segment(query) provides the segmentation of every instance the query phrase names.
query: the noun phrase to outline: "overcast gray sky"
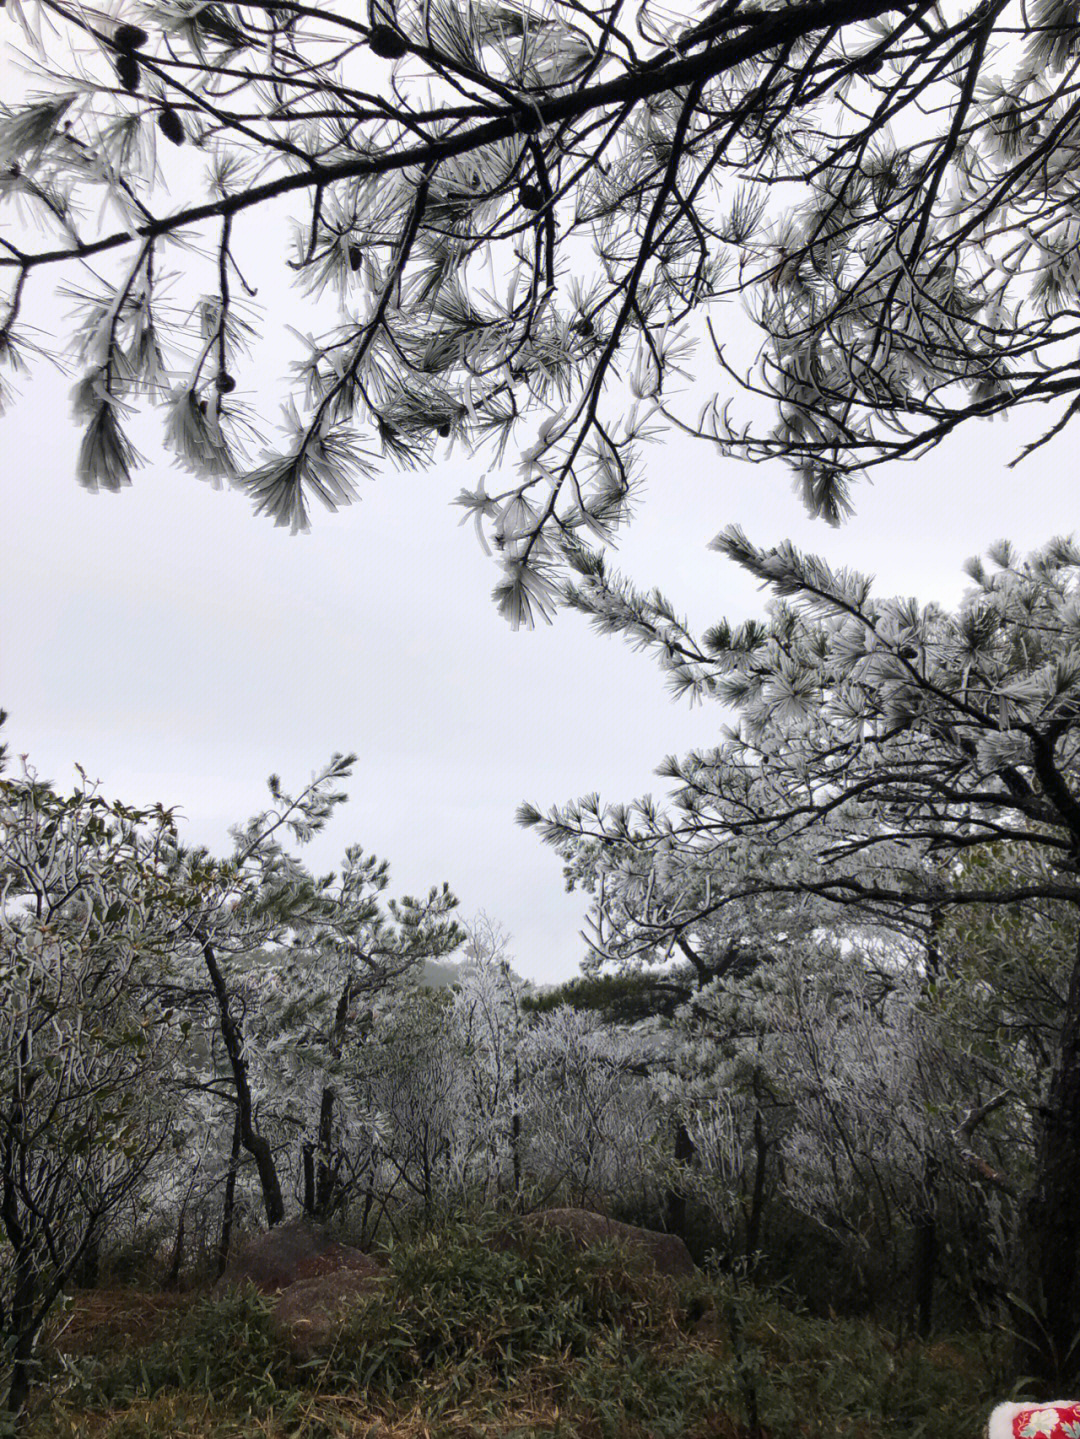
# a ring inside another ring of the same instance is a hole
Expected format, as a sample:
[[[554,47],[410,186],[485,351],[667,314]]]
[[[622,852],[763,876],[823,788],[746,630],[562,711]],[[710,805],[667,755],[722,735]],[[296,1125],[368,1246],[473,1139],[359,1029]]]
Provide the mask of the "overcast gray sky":
[[[0,703],[11,713],[6,734],[12,753],[27,752],[41,775],[70,787],[79,761],[111,797],[180,806],[189,840],[225,850],[228,826],[262,806],[269,772],[297,786],[336,749],[359,753],[348,804],[306,854],[316,869],[329,869],[352,841],[390,860],[394,894],[448,881],[468,916],[483,908],[510,931],[517,968],[540,983],[570,977],[580,964],[585,896],[565,894],[558,858],[512,819],[523,798],[545,808],[597,789],[609,801],[665,791],[653,772],[665,755],[715,742],[722,712],[671,700],[655,663],[571,614],[533,632],[511,632],[489,597],[499,573],[450,501],[463,485],[473,487],[486,462],[457,454],[426,474],[388,472],[364,488],[362,502],[333,516],[315,509],[312,534],[294,537],[251,515],[247,500],[175,471],[157,444],[157,419],[133,429],[147,463],[124,494],[87,495],[73,478],[78,436],[70,417],[70,378],[42,368],[0,425]],[[1020,419],[964,429],[922,462],[884,469],[856,491],[857,516],[838,532],[807,519],[783,466],[751,467],[676,436],[645,451],[647,491],[613,561],[642,586],[658,585],[695,626],[761,613],[765,599],[747,577],[706,547],[724,524],[740,522],[755,542],[792,541],[877,576],[879,590],[955,602],[964,588],[962,561],[1004,535],[1026,549],[1078,528],[1073,479],[1076,426],[1011,472],[1005,467],[1047,416],[1031,412]],[[239,374],[241,389],[272,419],[290,354],[282,342],[285,322],[317,331],[326,322],[283,291],[289,236],[285,209],[236,220],[242,252],[277,327],[259,347],[259,363]],[[45,328],[40,342],[59,355],[71,327],[64,304],[42,295],[45,277],[33,278],[25,318]],[[725,341],[750,334],[733,304],[716,317]],[[0,54],[8,94],[22,83],[12,52]],[[173,164],[206,163],[188,149]],[[539,415],[520,437],[530,444]]]
[[[332,867],[346,844],[357,842],[391,861],[393,894],[449,881],[467,916],[482,908],[509,929],[517,968],[540,983],[569,977],[579,964],[585,897],[564,893],[558,858],[512,820],[524,798],[545,807],[596,789],[612,801],[665,790],[652,771],[666,754],[714,742],[722,713],[670,700],[655,664],[571,614],[533,632],[511,632],[489,597],[498,572],[449,502],[479,467],[458,455],[430,473],[388,473],[364,488],[362,502],[335,515],[315,512],[313,533],[295,538],[252,516],[246,500],[178,473],[154,446],[154,425],[136,430],[148,463],[123,495],[87,495],[73,479],[77,435],[69,416],[69,379],[42,370],[0,425],[2,464],[2,695],[12,753],[27,752],[41,774],[67,787],[79,761],[112,797],[181,806],[188,838],[224,850],[227,827],[262,805],[269,772],[296,786],[336,748],[360,754],[347,805],[307,854],[317,869]],[[878,589],[953,602],[965,587],[960,562],[1004,534],[1026,549],[1077,527],[1069,435],[1010,472],[1005,465],[1035,428],[1032,423],[973,428],[917,465],[896,466],[857,492],[858,514],[839,532],[807,520],[783,470],[723,461],[709,447],[675,439],[647,451],[647,491],[615,562],[643,585],[659,585],[695,625],[759,613],[765,600],[747,578],[705,546],[722,525],[735,521],[760,543],[784,538],[878,575]]]

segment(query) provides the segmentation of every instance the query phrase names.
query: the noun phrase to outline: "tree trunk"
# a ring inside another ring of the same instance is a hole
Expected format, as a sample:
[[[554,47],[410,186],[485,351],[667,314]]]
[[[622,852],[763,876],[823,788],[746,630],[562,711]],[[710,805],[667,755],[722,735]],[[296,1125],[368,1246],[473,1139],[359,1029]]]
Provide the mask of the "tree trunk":
[[[19,1433],[25,1421],[25,1407],[29,1396],[31,1367],[33,1360],[33,1339],[23,1334],[19,1334],[16,1339],[11,1366],[11,1377],[6,1400],[6,1410],[14,1424],[14,1432]]]
[[[333,1121],[336,1093],[332,1085],[324,1083],[321,1096],[316,1148],[318,1157],[314,1183],[313,1214],[323,1220],[328,1219],[334,1204],[336,1169],[331,1160],[333,1145]],[[330,1058],[335,1064],[339,1061],[346,1033],[353,986],[351,979],[346,981],[336,1007],[330,1042]]]
[[[322,1220],[328,1219],[333,1207],[335,1182],[335,1172],[331,1162],[331,1154],[333,1138],[333,1115],[336,1097],[334,1089],[328,1085],[324,1085],[321,1098],[317,1146],[318,1156],[314,1195],[314,1213]]]
[[[367,1231],[367,1227],[372,1208],[374,1204],[375,1194],[374,1188],[375,1180],[376,1163],[373,1159],[365,1194],[360,1230],[362,1247],[368,1245],[374,1238],[374,1229],[370,1236]]]
[[[1013,1362],[1018,1373],[1040,1379],[1055,1391],[1068,1392],[1080,1388],[1080,1083],[1080,934],[1060,1032],[1059,1054],[1040,1116],[1034,1181],[1023,1203],[1020,1230],[1020,1297],[1038,1318],[1022,1312],[1017,1317],[1018,1341]]]
[[[669,1232],[677,1235],[685,1240],[687,1224],[687,1207],[686,1194],[682,1174],[694,1157],[696,1150],[685,1124],[680,1119],[676,1126],[674,1141],[675,1178],[665,1197],[665,1223]]]
[[[306,1141],[302,1146],[303,1200],[303,1212],[306,1217],[314,1218],[316,1210],[315,1165],[314,1145],[310,1141]]]
[[[512,1116],[510,1138],[511,1142],[512,1176],[514,1203],[515,1210],[520,1207],[522,1188],[521,1141],[521,1116],[520,1111],[515,1101],[515,1106]]]
[[[37,1267],[34,1261],[33,1214],[24,1218],[21,1209],[17,1175],[24,1155],[26,1080],[30,1056],[30,1036],[25,1032],[21,1038],[18,1067],[0,1149],[0,1210],[4,1235],[11,1252],[11,1296],[7,1314],[0,1303],[1,1338],[10,1346],[10,1377],[4,1412],[16,1433],[21,1426],[29,1391],[35,1338],[34,1309],[38,1279]]]
[[[235,1088],[241,1143],[254,1160],[261,1188],[268,1226],[273,1227],[284,1220],[285,1211],[280,1182],[269,1141],[255,1129],[254,1108],[240,1028],[232,1012],[226,985],[211,944],[202,935],[198,937],[217,1003],[223,1041],[229,1061]]]
[[[931,1153],[926,1156],[924,1167],[924,1194],[913,1222],[913,1297],[917,1332],[923,1340],[930,1336],[933,1320],[933,1303],[938,1253],[937,1214],[937,1191],[938,1163]],[[930,931],[925,956],[927,981],[931,984],[940,979],[942,958],[938,942],[941,928],[941,911],[935,908],[930,915]]]
[[[5,1404],[6,1410],[17,1432],[21,1426],[30,1389],[37,1328],[34,1322],[38,1275],[31,1256],[27,1253],[16,1252],[14,1266],[14,1281],[8,1329],[12,1340],[10,1379]]]
[[[186,1200],[185,1205],[181,1210],[177,1223],[176,1236],[169,1269],[164,1281],[164,1288],[169,1289],[176,1289],[179,1285],[180,1275],[182,1267],[185,1236]]]
[[[433,1178],[431,1160],[425,1135],[422,1145],[421,1160],[423,1211],[425,1218],[430,1218],[433,1211],[434,1202],[433,1197]]]
[[[756,1255],[759,1248],[769,1145],[765,1133],[764,1121],[760,1109],[755,1108],[754,1117],[755,1171],[749,1212],[746,1221],[746,1257],[750,1274],[756,1267]]]
[[[930,1336],[933,1320],[933,1302],[937,1257],[936,1192],[937,1165],[932,1157],[927,1160],[925,1173],[926,1193],[925,1200],[914,1220],[913,1294],[918,1334],[923,1340]]]
[[[223,1202],[222,1220],[217,1259],[217,1272],[219,1279],[224,1273],[228,1262],[235,1209],[235,1194],[241,1147],[240,1121],[238,1112],[234,1119],[229,1166],[227,1173]]]
[[[753,1363],[746,1351],[744,1335],[744,1318],[738,1278],[736,1278],[733,1295],[725,1307],[736,1377],[741,1392],[746,1414],[747,1425],[745,1431],[746,1439],[765,1439],[760,1420],[759,1398]]]
[[[74,1276],[75,1283],[81,1288],[90,1290],[97,1288],[100,1276],[100,1241],[96,1237],[87,1244]]]

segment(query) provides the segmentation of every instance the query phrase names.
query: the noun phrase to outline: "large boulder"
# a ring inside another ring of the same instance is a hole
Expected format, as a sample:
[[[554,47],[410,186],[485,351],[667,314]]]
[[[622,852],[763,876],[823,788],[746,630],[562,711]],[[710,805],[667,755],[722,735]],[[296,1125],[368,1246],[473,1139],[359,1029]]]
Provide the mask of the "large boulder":
[[[296,1281],[280,1291],[272,1312],[273,1323],[297,1359],[304,1361],[329,1353],[338,1337],[343,1323],[381,1284],[383,1276],[374,1263],[371,1272],[366,1273],[354,1268],[342,1268]]]
[[[225,1273],[215,1287],[216,1293],[229,1286],[252,1285],[263,1294],[272,1294],[305,1280],[346,1271],[366,1276],[381,1275],[381,1267],[357,1248],[340,1243],[325,1228],[297,1218],[254,1236],[238,1246],[231,1257]]]
[[[560,1208],[536,1211],[521,1218],[519,1223],[525,1230],[562,1232],[578,1249],[587,1249],[603,1243],[615,1242],[623,1248],[631,1258],[650,1266],[659,1274],[678,1279],[692,1276],[696,1271],[696,1266],[684,1242],[677,1236],[650,1230],[611,1219],[589,1210],[573,1208]]]

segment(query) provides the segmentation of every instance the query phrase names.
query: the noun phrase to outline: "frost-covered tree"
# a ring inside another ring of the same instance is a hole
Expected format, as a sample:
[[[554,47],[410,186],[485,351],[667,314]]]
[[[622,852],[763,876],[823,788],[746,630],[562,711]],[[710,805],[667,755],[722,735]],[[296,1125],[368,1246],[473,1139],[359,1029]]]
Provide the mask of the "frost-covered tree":
[[[770,957],[770,947],[790,943],[827,921],[823,906],[811,897],[795,899],[791,883],[771,894],[754,881],[761,871],[762,856],[752,844],[729,844],[724,854],[722,886],[718,882],[715,853],[696,866],[685,849],[664,837],[659,808],[649,796],[631,808],[618,804],[604,806],[596,793],[561,810],[559,826],[546,834],[559,846],[567,889],[578,889],[593,896],[585,937],[590,947],[582,965],[587,976],[636,976],[658,987],[656,1011],[689,998],[717,979],[744,977]],[[797,849],[782,856],[769,856],[770,874],[793,881],[801,871],[803,852]],[[653,841],[645,845],[636,818],[639,811],[647,826],[655,827]],[[525,823],[537,822],[539,813],[526,804],[518,816]]]
[[[359,1077],[367,1094],[377,1155],[385,1172],[386,1196],[400,1195],[415,1204],[428,1219],[447,1204],[460,1203],[468,1189],[474,1156],[482,1140],[467,1124],[469,1109],[462,1037],[455,1018],[452,996],[444,990],[428,990],[415,985],[408,1004],[386,1013],[373,1043],[367,1046],[365,1072]]]
[[[523,1047],[522,1068],[525,1075],[524,1125],[532,1174],[546,1192],[592,1208],[627,1190],[627,1182],[648,1163],[656,1110],[642,1074],[642,1050],[625,1031],[603,1024],[595,1015],[563,1006],[534,1020]]]
[[[980,905],[943,913],[936,937],[940,958],[930,986],[934,1013],[958,1044],[990,1066],[1001,1062],[1000,1036],[1007,1036],[1007,1067],[999,1073],[1033,1114],[1048,1075],[1052,1070],[1060,1016],[1065,1005],[1075,946],[1074,918],[1070,905],[1041,899],[1023,904]],[[966,882],[1012,889],[1020,876],[1051,878],[1051,870],[1045,855],[1020,852],[1007,842],[968,853],[953,871]]]
[[[221,1217],[219,1256],[224,1263],[249,1159],[267,1224],[283,1220],[293,1184],[307,1211],[325,1217],[346,1199],[371,1118],[349,1087],[373,1009],[411,1002],[409,982],[426,960],[450,953],[464,937],[451,915],[458,902],[444,885],[423,898],[383,899],[389,876],[386,864],[352,846],[339,873],[313,876],[290,849],[315,835],[345,797],[338,787],[349,772],[352,757],[337,755],[294,795],[270,777],[270,806],[232,830],[233,851],[224,861],[181,844],[170,813],[106,805],[91,786],[66,800],[35,781],[4,781],[3,918],[4,927],[6,1048],[15,1074],[0,1135],[10,1145],[4,1224],[29,1235],[27,1253],[46,1247],[54,1270],[47,1293],[54,1298],[75,1264],[103,1238],[103,1216],[116,1216],[122,1202],[139,1202],[142,1231],[172,1229],[174,1269],[182,1262],[186,1216],[215,1205]],[[75,1161],[49,1123],[26,1129],[29,1087],[21,1088],[24,1071],[42,1105],[81,1135],[78,1163],[128,1177],[98,1205],[89,1180],[79,1180],[87,1221],[74,1243],[79,1205],[65,1189]],[[158,1163],[121,1166],[110,1150],[112,1126],[126,1139],[125,1108],[135,1102],[158,1139],[170,1140]],[[19,1187],[34,1166],[15,1151],[34,1148],[33,1162],[52,1186],[47,1197]],[[49,1069],[43,1057],[50,1043],[70,1052],[73,1068]],[[150,1056],[160,1059],[159,1027],[176,1041],[168,1061],[151,1072]],[[74,1087],[54,1097],[39,1074],[42,1062],[57,1085]],[[15,1202],[25,1202],[34,1224],[19,1221]],[[72,929],[71,954],[65,959],[63,925]],[[63,1222],[63,1246],[47,1226]],[[90,1025],[101,1005],[109,1020]],[[107,1125],[92,1107],[100,1098]]]
[[[233,829],[234,852],[227,861],[217,861],[204,849],[188,850],[176,845],[169,871],[187,908],[178,930],[188,940],[189,966],[209,980],[209,1008],[226,1058],[239,1143],[255,1163],[268,1225],[278,1224],[285,1218],[285,1201],[271,1141],[260,1126],[251,1074],[252,1058],[229,969],[269,943],[279,943],[329,914],[337,896],[327,893],[335,877],[314,878],[282,844],[282,835],[302,844],[319,832],[345,795],[335,786],[350,773],[355,756],[337,754],[294,796],[284,791],[276,774],[269,779],[271,806]],[[232,955],[233,966],[221,962]]]
[[[0,1382],[4,1384],[0,1413],[18,1422],[32,1382],[35,1344],[43,1324],[75,1272],[141,1182],[170,1135],[166,1077],[183,1039],[182,1014],[149,1001],[175,947],[176,905],[161,859],[175,843],[172,815],[161,809],[141,811],[105,800],[90,783],[64,797],[27,769],[21,777],[0,778]]]
[[[528,1020],[521,1004],[526,984],[511,968],[509,937],[499,924],[483,913],[466,926],[465,963],[455,994],[454,1011],[462,1042],[462,1062],[466,1078],[469,1112],[465,1122],[481,1141],[483,1156],[478,1188],[481,1194],[501,1195],[508,1190],[516,1199],[521,1195],[523,1176],[522,1108],[523,1104],[522,1050]]]
[[[694,1030],[713,1036],[722,1061],[711,1082],[726,1102],[736,1155],[741,1151],[748,1237],[759,1238],[767,1186],[803,1215],[837,1235],[857,1261],[868,1255],[889,1268],[895,1284],[901,1241],[913,1229],[917,1252],[914,1263],[915,1297],[929,1326],[935,1256],[925,1240],[931,1238],[940,1189],[971,1185],[955,1134],[976,1077],[959,1055],[947,1055],[925,1013],[922,975],[897,944],[872,947],[818,940],[792,949],[745,981],[720,982],[695,1001],[688,1019]]]
[[[910,599],[877,599],[867,578],[798,554],[788,542],[765,551],[730,529],[715,544],[774,592],[768,622],[716,626],[697,642],[665,603],[607,577],[600,557],[583,555],[574,601],[601,625],[654,648],[677,688],[708,694],[737,711],[717,748],[664,766],[679,786],[669,812],[645,802],[608,820],[595,806],[553,812],[545,823],[530,806],[521,815],[557,844],[608,840],[683,861],[690,872],[712,871],[712,887],[680,926],[750,901],[822,901],[837,914],[902,926],[932,944],[938,915],[952,907],[1050,901],[1069,907],[1074,946],[1037,1116],[1033,1178],[1022,1207],[1020,1292],[1032,1316],[1024,1333],[1025,1363],[1063,1381],[1076,1378],[1080,1359],[1074,1318],[1080,1307],[1080,958],[1076,950],[1080,893],[1080,549],[1062,539],[1021,560],[1006,543],[967,567],[973,585],[954,614]],[[1007,880],[987,883],[965,859],[1004,842],[1038,862],[1016,864]]]
[[[238,485],[277,523],[304,528],[312,499],[337,507],[382,463],[426,464],[442,443],[490,450],[460,501],[500,552],[499,604],[514,623],[555,604],[561,559],[576,537],[605,536],[627,516],[642,441],[669,423],[729,453],[790,460],[811,508],[835,520],[847,509],[848,479],[892,457],[917,457],[967,420],[1048,404],[1051,434],[1072,418],[1080,385],[1072,360],[1078,278],[1075,206],[1077,16],[1068,0],[995,0],[943,10],[932,0],[804,0],[794,5],[722,0],[692,17],[656,5],[570,0],[372,0],[368,5],[121,0],[91,11],[62,0],[7,0],[3,43],[30,52],[33,78],[0,117],[0,195],[11,218],[1,248],[0,358],[17,369],[33,358],[42,276],[61,275],[80,313],[70,355],[80,374],[73,403],[85,427],[79,477],[91,489],[124,486],[138,460],[126,429],[132,406],[159,405],[177,461],[201,476]],[[260,329],[251,260],[278,236],[277,261],[307,295],[333,298],[297,340],[282,432],[261,448],[254,396],[267,390],[248,362]],[[741,353],[721,306],[742,295],[764,340]],[[727,404],[742,387],[768,398],[774,422],[743,421]],[[688,375],[704,382],[687,415],[675,403]]]
[[[340,872],[318,885],[319,906],[307,923],[296,928],[284,950],[265,957],[263,993],[253,1028],[264,1092],[271,1107],[286,1109],[302,1134],[304,1212],[325,1219],[347,1199],[354,1177],[356,1105],[350,1114],[350,1082],[369,1034],[371,1009],[377,1004],[409,1003],[410,985],[426,962],[444,957],[460,947],[465,933],[451,916],[458,903],[447,887],[433,888],[424,900],[410,896],[385,901],[381,898],[389,882],[389,865],[355,846],[348,847]]]
[[[304,1208],[325,1218],[340,1200],[349,1167],[349,1145],[342,1142],[341,1081],[349,1073],[364,1026],[360,1011],[377,997],[391,1001],[402,980],[428,959],[446,955],[459,945],[463,935],[451,916],[458,902],[446,887],[432,889],[427,898],[381,899],[389,880],[388,865],[355,846],[348,848],[340,872],[314,876],[285,843],[304,844],[320,831],[346,795],[336,787],[350,773],[353,756],[335,755],[295,796],[285,791],[276,775],[269,779],[271,806],[233,829],[234,853],[220,862],[202,850],[176,849],[171,872],[188,899],[181,933],[187,942],[185,976],[176,980],[193,1013],[203,1015],[205,1040],[193,1088],[225,1096],[230,1128],[256,1167],[266,1220],[272,1226],[284,1219],[288,1202],[282,1176],[298,1169]],[[290,1164],[289,1151],[300,1154],[300,1166]]]

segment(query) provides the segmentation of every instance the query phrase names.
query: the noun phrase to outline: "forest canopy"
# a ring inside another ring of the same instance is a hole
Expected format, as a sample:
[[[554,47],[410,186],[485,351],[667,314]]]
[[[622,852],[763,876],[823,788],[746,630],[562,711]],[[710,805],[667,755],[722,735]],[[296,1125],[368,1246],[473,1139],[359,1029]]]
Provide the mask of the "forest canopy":
[[[1073,1377],[1080,1353],[1075,1324],[1080,1283],[1080,961],[1076,951],[1080,830],[1077,749],[1080,732],[1080,548],[1062,538],[1023,558],[1004,542],[965,567],[973,584],[954,613],[904,597],[876,598],[869,577],[798,552],[788,541],[765,549],[731,527],[714,546],[766,584],[773,596],[767,622],[720,623],[696,639],[659,594],[641,595],[594,559],[572,597],[602,631],[621,634],[656,654],[678,692],[706,693],[736,713],[714,748],[666,761],[661,772],[678,785],[666,810],[649,798],[603,807],[595,795],[544,816],[527,804],[518,813],[562,853],[569,882],[592,891],[597,956],[625,967],[673,957],[689,960],[703,986],[718,980],[733,988],[770,956],[847,925],[846,942],[914,943],[928,985],[951,978],[939,944],[950,913],[974,908],[994,918],[975,922],[979,949],[1000,955],[983,1002],[989,1010],[1017,961],[1035,986],[1037,916],[1051,906],[1073,951],[1069,978],[1054,997],[1055,1028],[1037,1120],[1035,1174],[1024,1203],[1018,1287],[1032,1312],[1020,1320],[1045,1372]],[[1011,924],[1012,962],[993,937]]]
[[[1030,1026],[1023,1047],[997,1037],[971,1047],[987,1014],[980,975],[955,974],[947,1008],[927,991],[915,948],[896,935],[868,947],[853,928],[801,933],[777,952],[744,953],[739,972],[651,974],[648,984],[608,986],[606,1015],[580,985],[538,996],[513,971],[506,933],[483,914],[460,926],[447,888],[387,901],[388,865],[351,845],[337,873],[316,877],[293,851],[320,831],[341,802],[352,758],[339,754],[294,793],[272,777],[268,806],[232,830],[233,851],[222,859],[181,843],[175,811],[109,802],[87,778],[63,795],[23,763],[0,780],[0,1319],[0,1418],[25,1415],[33,1387],[66,1391],[41,1342],[62,1327],[62,1296],[127,1271],[166,1286],[223,1275],[245,1231],[290,1220],[336,1227],[384,1255],[419,1227],[437,1249],[452,1321],[460,1279],[438,1227],[454,1215],[506,1216],[552,1205],[597,1208],[686,1237],[698,1258],[727,1274],[790,1274],[824,1312],[834,1301],[864,1311],[885,1293],[898,1315],[914,1311],[924,1335],[946,1312],[1001,1323],[1018,1195],[1031,1179],[1040,1058],[1056,1018],[1010,993],[994,1002],[1003,1026],[1015,1011]],[[451,983],[427,984],[428,962],[460,955]],[[1056,986],[1069,960],[1056,946],[1042,966]],[[911,1249],[911,1236],[937,1233],[943,1245]],[[365,1386],[371,1383],[372,1349],[361,1348]]]
[[[1077,313],[1077,13],[1065,0],[949,6],[820,0],[773,6],[724,0],[693,20],[653,4],[507,3],[225,4],[172,0],[94,11],[59,0],[7,0],[0,22],[9,52],[29,57],[25,99],[0,110],[0,194],[8,220],[1,243],[0,361],[16,372],[40,354],[42,293],[58,278],[79,314],[71,350],[85,487],[120,489],[139,461],[127,429],[133,408],[158,406],[176,461],[201,477],[238,486],[278,524],[305,529],[313,498],[334,509],[384,465],[428,465],[445,444],[472,454],[475,479],[457,498],[501,563],[498,604],[515,625],[548,614],[559,598],[566,555],[609,538],[628,517],[645,441],[669,428],[699,436],[722,455],[787,461],[811,511],[837,522],[851,507],[851,482],[891,459],[920,457],[965,421],[1045,405],[1044,440],[1072,418],[1080,383],[1072,355]],[[273,435],[255,357],[267,324],[249,273],[267,249],[311,304],[316,333],[295,336],[284,421]],[[758,326],[745,343],[732,303]]]

